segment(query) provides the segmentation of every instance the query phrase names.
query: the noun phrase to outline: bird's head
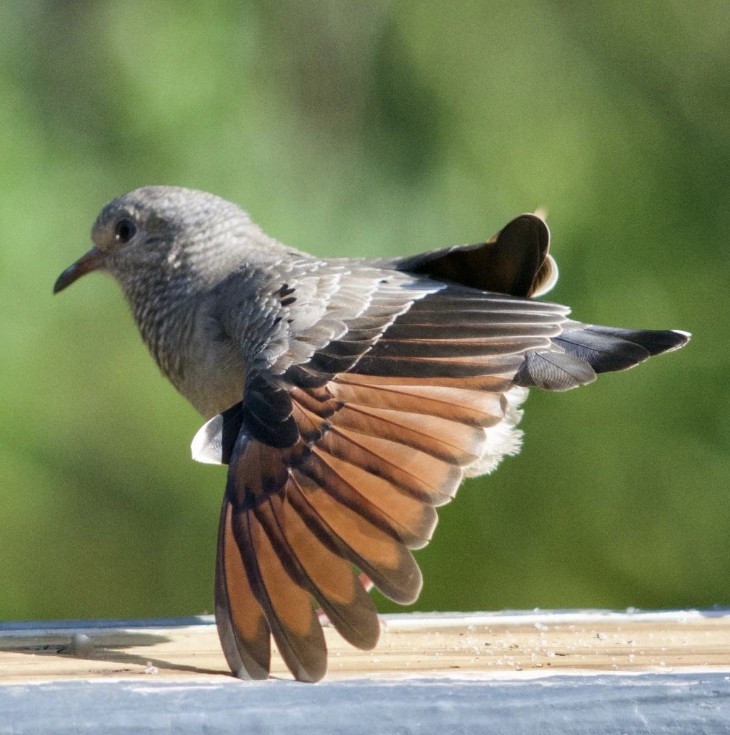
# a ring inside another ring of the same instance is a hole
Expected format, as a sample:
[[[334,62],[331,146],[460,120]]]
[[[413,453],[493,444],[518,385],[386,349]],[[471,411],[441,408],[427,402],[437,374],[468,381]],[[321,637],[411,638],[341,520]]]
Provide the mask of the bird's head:
[[[195,276],[190,282],[203,281],[208,283],[220,272],[229,272],[234,261],[241,258],[242,245],[258,237],[260,232],[243,210],[231,203],[205,192],[177,187],[151,186],[134,190],[112,201],[103,208],[92,229],[93,247],[61,274],[54,285],[54,293],[58,293],[87,273],[98,270],[110,273],[128,294],[141,279],[170,280],[178,276]]]

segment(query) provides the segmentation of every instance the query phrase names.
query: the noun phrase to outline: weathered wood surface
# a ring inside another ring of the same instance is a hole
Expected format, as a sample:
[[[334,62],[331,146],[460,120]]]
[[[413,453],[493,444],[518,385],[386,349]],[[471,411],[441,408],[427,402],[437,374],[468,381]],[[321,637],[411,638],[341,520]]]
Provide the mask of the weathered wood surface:
[[[330,652],[328,680],[421,677],[483,678],[528,677],[557,673],[568,674],[632,672],[730,672],[730,610],[655,613],[543,612],[508,614],[441,614],[428,617],[420,614],[384,616],[381,642],[373,652],[362,652],[347,646],[330,627],[325,631]],[[229,677],[211,618],[197,618],[184,621],[152,621],[0,624],[0,686],[13,683],[114,678],[158,680]],[[279,658],[275,655],[272,672],[277,677],[290,678]]]
[[[359,652],[347,646],[329,629],[326,634],[330,648],[330,673],[318,686],[291,682],[280,660],[274,659],[275,680],[244,683],[228,675],[211,620],[0,624],[0,735],[53,735],[171,733],[175,735],[315,732],[319,735],[352,735],[366,733],[557,735],[573,733],[640,735],[730,733],[730,612],[719,611],[632,614],[547,612],[525,614],[405,615],[385,617],[382,641],[374,652]]]

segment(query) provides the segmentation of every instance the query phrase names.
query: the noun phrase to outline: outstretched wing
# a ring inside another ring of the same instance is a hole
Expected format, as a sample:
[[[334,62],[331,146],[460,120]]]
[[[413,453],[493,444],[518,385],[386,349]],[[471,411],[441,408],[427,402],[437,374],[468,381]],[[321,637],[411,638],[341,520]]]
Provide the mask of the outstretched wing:
[[[326,647],[312,599],[319,604],[340,634],[354,646],[374,648],[380,631],[375,607],[353,570],[362,570],[385,595],[403,604],[416,600],[421,587],[421,575],[410,550],[426,545],[437,522],[435,508],[452,498],[467,469],[483,458],[490,433],[506,420],[515,424],[518,414],[505,396],[515,389],[511,381],[528,349],[548,348],[564,317],[564,308],[492,295],[397,273],[356,266],[319,264],[320,276],[324,282],[336,281],[325,315],[290,338],[291,348],[249,375],[244,402],[211,422],[201,444],[231,466],[221,517],[216,583],[216,613],[224,649],[232,670],[253,679],[268,675],[269,631],[286,663],[298,679],[316,681],[326,671]],[[501,451],[515,451],[517,443],[495,429],[491,456],[495,465]],[[285,313],[308,307],[291,300]]]
[[[271,292],[274,304],[265,309],[274,335],[251,362],[243,402],[209,421],[194,441],[198,455],[230,464],[221,517],[216,578],[216,617],[225,655],[232,670],[244,679],[268,676],[270,632],[284,661],[297,679],[316,682],[326,672],[326,646],[313,601],[320,605],[342,637],[363,650],[374,647],[380,634],[376,610],[354,571],[363,571],[383,594],[400,603],[414,602],[421,588],[421,574],[410,550],[427,545],[436,524],[436,508],[452,499],[464,475],[491,471],[503,456],[519,449],[519,406],[528,385],[561,390],[594,380],[593,360],[602,369],[620,369],[650,356],[639,337],[626,340],[626,332],[591,332],[567,319],[565,307],[517,298],[354,262],[290,262],[291,279]],[[617,363],[609,353],[627,343]],[[232,333],[247,338],[240,325],[229,325]]]

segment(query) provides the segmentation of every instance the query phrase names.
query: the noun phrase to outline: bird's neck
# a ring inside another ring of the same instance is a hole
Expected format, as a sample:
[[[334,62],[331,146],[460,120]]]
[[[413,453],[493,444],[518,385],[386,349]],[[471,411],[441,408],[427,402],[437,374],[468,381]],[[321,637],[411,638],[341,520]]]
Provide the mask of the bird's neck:
[[[242,399],[245,369],[241,353],[220,330],[220,325],[214,315],[215,289],[207,288],[202,291],[191,291],[190,278],[164,278],[151,285],[148,283],[142,293],[136,293],[133,287],[125,291],[133,316],[143,340],[162,372],[178,390],[208,419]]]
[[[196,299],[181,279],[161,279],[153,283],[147,282],[144,287],[137,288],[137,284],[123,284],[125,295],[142,338],[161,370],[174,384],[178,383],[183,372],[181,348],[188,342],[194,325]]]

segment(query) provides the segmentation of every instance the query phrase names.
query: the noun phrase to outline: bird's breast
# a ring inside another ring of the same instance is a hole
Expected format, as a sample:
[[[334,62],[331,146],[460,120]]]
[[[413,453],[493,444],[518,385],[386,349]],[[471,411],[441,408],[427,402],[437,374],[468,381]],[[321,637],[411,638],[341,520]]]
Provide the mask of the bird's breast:
[[[180,351],[183,358],[176,387],[205,418],[210,418],[234,405],[242,400],[246,371],[245,361],[239,345],[220,330],[219,324],[204,316],[195,322],[189,339]]]
[[[245,377],[245,361],[240,346],[224,332],[218,320],[213,316],[207,298],[190,298],[188,308],[178,300],[174,309],[166,308],[166,301],[158,298],[153,308],[135,309],[135,317],[143,339],[162,372],[182,395],[206,418],[210,418],[242,400]]]

